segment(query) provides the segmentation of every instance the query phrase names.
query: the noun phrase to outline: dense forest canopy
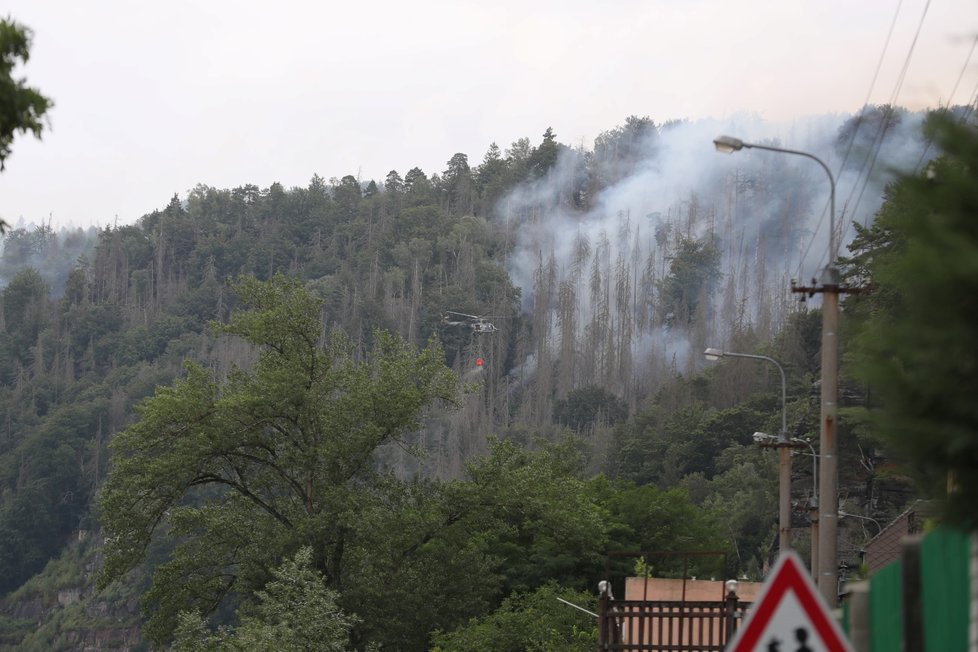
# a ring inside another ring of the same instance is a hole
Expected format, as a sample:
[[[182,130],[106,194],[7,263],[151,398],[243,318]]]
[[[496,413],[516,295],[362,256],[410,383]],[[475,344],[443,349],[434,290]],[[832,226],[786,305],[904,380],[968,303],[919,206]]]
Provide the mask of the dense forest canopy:
[[[725,550],[729,575],[760,577],[776,549],[776,461],[751,443],[751,432],[780,428],[779,381],[766,366],[732,360],[708,367],[700,354],[708,345],[775,356],[788,372],[788,430],[795,437],[818,438],[819,313],[793,300],[788,280],[823,265],[824,233],[817,226],[827,192],[820,170],[758,154],[720,157],[711,152],[716,123],[666,123],[634,116],[596,138],[593,150],[565,146],[551,129],[503,148],[493,142],[478,164],[456,152],[441,171],[392,170],[381,180],[313,177],[306,187],[196,187],[132,224],[56,233],[48,226],[17,225],[4,236],[0,263],[0,569],[0,643],[31,649],[62,649],[89,635],[123,641],[147,637],[188,650],[206,629],[216,650],[255,640],[284,640],[283,583],[294,580],[304,602],[331,615],[326,627],[295,635],[406,649],[491,649],[496,623],[509,623],[529,640],[544,635],[519,619],[520,606],[591,594],[610,550]],[[857,252],[894,170],[913,171],[925,150],[919,115],[885,107],[869,107],[841,124],[818,121],[788,133],[839,167],[840,197],[851,196],[840,225],[855,228]],[[908,477],[887,467],[883,448],[863,415],[868,387],[845,380],[839,453],[847,511],[886,521],[913,493]],[[549,610],[544,622],[580,630],[567,649],[591,644],[593,632],[567,612]],[[843,528],[839,557],[854,561],[868,534],[860,524]],[[806,457],[795,463],[794,501],[802,507],[814,484]],[[768,138],[769,126],[746,116],[736,125],[745,137]],[[800,506],[794,543],[807,550],[807,528]],[[58,596],[70,588],[79,598],[60,604]]]

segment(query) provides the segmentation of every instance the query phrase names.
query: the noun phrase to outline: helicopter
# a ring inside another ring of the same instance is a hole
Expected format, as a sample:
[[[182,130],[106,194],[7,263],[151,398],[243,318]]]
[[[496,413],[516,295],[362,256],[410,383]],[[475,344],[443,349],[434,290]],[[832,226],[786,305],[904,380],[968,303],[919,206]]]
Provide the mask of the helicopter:
[[[495,325],[491,323],[487,317],[473,315],[451,311],[446,311],[442,319],[442,324],[448,326],[457,326],[470,328],[476,333],[492,333],[498,330]]]

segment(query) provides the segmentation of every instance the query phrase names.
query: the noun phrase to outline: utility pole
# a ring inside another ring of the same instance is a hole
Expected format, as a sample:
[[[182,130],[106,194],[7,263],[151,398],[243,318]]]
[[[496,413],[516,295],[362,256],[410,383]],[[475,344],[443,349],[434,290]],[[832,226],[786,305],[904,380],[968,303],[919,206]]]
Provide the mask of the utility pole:
[[[838,560],[837,556],[838,504],[837,422],[838,344],[837,332],[838,320],[839,274],[834,262],[837,256],[833,233],[831,237],[829,263],[823,272],[821,286],[799,287],[792,282],[791,292],[804,292],[811,296],[818,292],[822,294],[821,398],[820,431],[819,499],[817,584],[820,592],[830,608],[835,608],[838,598]]]
[[[808,287],[796,285],[792,280],[791,292],[806,293],[810,297],[817,293],[822,294],[821,409],[820,419],[819,476],[818,514],[814,528],[818,533],[817,550],[817,564],[813,561],[813,568],[817,568],[817,582],[819,590],[828,605],[834,609],[838,600],[838,558],[837,554],[838,526],[838,445],[837,436],[839,295],[845,293],[858,293],[859,289],[847,288],[840,285],[839,272],[833,263],[837,256],[833,233],[830,246],[830,263],[823,271],[821,284]]]

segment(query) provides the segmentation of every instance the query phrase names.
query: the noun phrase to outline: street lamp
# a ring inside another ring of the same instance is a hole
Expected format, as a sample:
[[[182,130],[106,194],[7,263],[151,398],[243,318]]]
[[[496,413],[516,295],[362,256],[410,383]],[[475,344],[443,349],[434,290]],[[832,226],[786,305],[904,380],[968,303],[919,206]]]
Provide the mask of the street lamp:
[[[837,247],[835,229],[835,181],[830,169],[821,159],[807,152],[753,143],[748,143],[732,136],[719,136],[713,140],[717,152],[729,154],[745,149],[757,149],[803,156],[816,162],[824,169],[830,180],[830,222],[829,259],[828,264],[823,273],[823,283],[833,280],[838,283],[837,273],[835,278],[829,279],[824,275],[835,269],[834,262],[837,257]]]
[[[724,357],[733,357],[754,359],[767,361],[778,368],[781,378],[781,399],[782,425],[780,434],[773,445],[779,449],[779,550],[784,553],[791,548],[790,537],[791,519],[790,506],[790,487],[791,467],[790,450],[793,446],[787,435],[786,420],[786,389],[785,374],[781,365],[775,360],[767,356],[731,352],[711,347],[705,350],[704,354],[708,360],[717,360]],[[755,433],[755,442],[757,436],[764,433]]]
[[[877,536],[881,532],[883,528],[879,522],[875,519],[870,517],[854,514],[846,512],[839,510],[839,517],[850,517],[858,519],[870,521],[874,523],[878,529]]]
[[[745,145],[742,140],[728,136],[720,136],[713,140],[718,152],[729,154],[738,151],[744,147]]]
[[[838,386],[838,296],[844,290],[839,287],[839,274],[834,262],[838,256],[835,223],[835,180],[830,169],[821,159],[807,152],[745,142],[731,136],[720,136],[713,140],[718,152],[732,153],[745,148],[751,148],[803,156],[817,162],[829,177],[830,191],[829,257],[821,277],[821,288],[804,288],[792,287],[793,291],[819,292],[823,294],[822,325],[820,448],[822,460],[819,482],[819,503],[821,507],[818,549],[819,561],[818,587],[827,604],[833,608],[838,604],[837,534],[838,530],[838,476],[836,431]]]
[[[781,379],[781,391],[782,425],[781,432],[779,436],[779,441],[787,441],[786,414],[786,389],[785,374],[781,365],[775,360],[767,356],[731,352],[716,348],[705,348],[704,355],[707,360],[714,361],[724,357],[734,357],[763,360],[769,362],[777,367],[779,371]]]

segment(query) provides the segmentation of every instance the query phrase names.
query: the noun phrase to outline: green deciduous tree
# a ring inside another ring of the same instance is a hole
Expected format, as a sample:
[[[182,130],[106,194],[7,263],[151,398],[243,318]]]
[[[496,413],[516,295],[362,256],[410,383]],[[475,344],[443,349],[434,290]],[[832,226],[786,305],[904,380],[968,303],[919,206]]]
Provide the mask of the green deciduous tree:
[[[147,631],[158,640],[168,636],[180,611],[210,612],[232,591],[247,596],[265,584],[268,569],[303,545],[313,548],[313,563],[335,589],[343,588],[345,555],[365,487],[374,480],[374,451],[419,426],[423,410],[436,399],[455,399],[455,377],[444,367],[441,349],[434,343],[420,353],[393,336],[377,332],[372,352],[359,356],[344,336],[324,334],[319,302],[311,298],[298,281],[278,275],[266,282],[244,277],[233,286],[245,304],[216,332],[241,338],[255,347],[257,359],[249,369],[235,368],[222,380],[198,364],[187,362],[185,377],[140,404],[138,421],[112,441],[112,467],[99,499],[106,540],[102,585],[120,577],[141,562],[154,533],[168,535],[176,544],[171,558],[157,569],[146,603],[151,615]]]
[[[407,482],[389,476],[358,497],[357,517],[350,520],[351,534],[341,605],[364,620],[356,629],[357,642],[369,641],[381,645],[383,649],[427,650],[429,634],[436,629],[450,629],[472,617],[490,610],[498,602],[500,586],[495,560],[487,553],[480,519],[485,514],[460,498],[464,494],[451,483],[417,479]]]
[[[689,238],[681,238],[670,261],[669,275],[658,282],[660,308],[668,323],[684,326],[690,323],[698,307],[715,292],[718,283],[721,278],[720,265],[720,252],[713,243],[697,241]]]
[[[209,632],[201,615],[195,612],[182,614],[172,649],[176,652],[302,652],[310,650],[325,652],[341,652],[348,649],[348,634],[356,619],[345,614],[337,605],[338,594],[326,586],[323,576],[312,567],[312,548],[304,547],[272,573],[272,579],[257,595],[258,602],[253,613],[241,615],[240,624],[235,628],[222,627],[215,633]]]
[[[610,550],[687,552],[722,549],[728,538],[724,533],[717,533],[715,515],[692,504],[685,489],[676,488],[661,490],[651,485],[638,485],[624,481],[611,482],[600,476],[591,481],[589,489],[591,495],[609,512],[612,525],[610,529]],[[658,564],[663,569],[674,573],[682,571],[682,560],[677,558]],[[697,574],[696,568],[691,568],[693,574]]]
[[[611,425],[628,418],[628,407],[623,401],[612,393],[601,387],[595,386],[589,386],[569,392],[567,398],[558,400],[554,406],[554,421],[580,432],[599,423],[605,423]]]
[[[552,584],[548,584],[530,593],[515,594],[505,600],[498,610],[484,617],[472,620],[467,625],[449,633],[440,633],[435,637],[434,652],[546,652],[557,650],[564,652],[589,652],[597,647],[597,626],[594,618],[557,600],[561,598],[579,606],[594,611],[595,599],[593,595],[566,590]]]
[[[51,100],[40,94],[37,89],[29,87],[24,79],[16,79],[13,74],[16,66],[29,60],[32,34],[30,30],[10,19],[0,19],[0,172],[5,168],[6,159],[10,154],[15,133],[31,132],[34,136],[39,138],[43,129],[43,119],[46,113],[53,105]],[[6,223],[0,219],[0,234],[6,229]]]
[[[582,478],[583,460],[578,452],[568,443],[531,452],[509,441],[493,443],[491,454],[468,465],[469,482],[460,488],[459,503],[467,505],[472,515],[472,526],[479,528],[488,544],[487,552],[501,561],[500,571],[504,578],[504,592],[533,590],[552,579],[564,586],[582,589],[587,586],[590,575],[600,566],[607,548],[608,519],[606,510],[588,491],[587,484]]]
[[[0,24],[0,170],[2,170],[6,159],[10,154],[12,142],[16,132],[30,132],[39,138],[44,126],[42,120],[47,110],[51,108],[52,102],[33,88],[27,86],[24,79],[15,79],[13,75],[14,68],[19,64],[27,63],[29,59],[32,34],[31,30],[9,19],[1,19]]]

